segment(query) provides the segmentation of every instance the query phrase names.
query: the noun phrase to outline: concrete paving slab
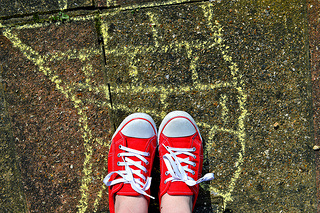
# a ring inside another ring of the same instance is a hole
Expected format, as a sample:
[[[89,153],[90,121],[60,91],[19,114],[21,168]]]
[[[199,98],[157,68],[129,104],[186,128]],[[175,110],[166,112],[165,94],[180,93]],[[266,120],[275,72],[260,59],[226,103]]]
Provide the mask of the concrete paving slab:
[[[317,190],[318,188],[317,196],[319,201],[320,196],[320,192],[319,188],[320,184],[320,160],[319,162],[320,156],[319,150],[320,144],[320,65],[319,67],[320,61],[320,19],[319,21],[320,13],[320,2],[311,0],[308,3],[309,26],[310,48],[311,73],[312,77],[313,102],[313,106],[314,112],[313,116],[314,130],[314,137],[316,148],[315,146],[316,154],[316,164]],[[318,212],[320,212],[320,206],[318,203]]]
[[[320,130],[319,126],[320,120],[319,107],[320,109],[320,68],[319,64],[320,60],[320,48],[319,44],[320,34],[319,14],[320,5],[318,1],[313,1],[309,3],[309,7],[310,13],[309,12],[310,28],[310,51],[311,69],[313,88],[313,101],[315,113],[314,115],[315,133],[315,139],[317,143],[319,143]]]
[[[0,87],[0,149],[0,175],[1,173],[0,180],[0,212],[26,212],[25,194],[22,188],[21,177],[19,166],[16,155],[16,151],[12,133],[11,129],[10,118],[7,112],[7,103],[5,97],[5,92],[6,88],[2,78],[3,70],[1,64],[0,67],[1,78]]]
[[[158,125],[167,112],[174,110],[186,110],[194,116],[200,127],[206,143],[206,161],[204,170],[215,172],[216,178],[209,186],[203,185],[211,199],[211,203],[201,201],[197,207],[198,212],[226,210],[236,212],[314,212],[316,208],[314,154],[312,148],[311,109],[311,80],[309,74],[308,41],[306,11],[306,5],[299,1],[266,2],[253,3],[248,1],[239,2],[210,2],[165,6],[154,8],[141,9],[133,13],[129,10],[103,14],[102,32],[104,36],[107,74],[110,80],[112,104],[116,126],[129,113],[139,111],[151,114]]]
[[[136,111],[149,113],[159,125],[166,113],[178,109],[188,111],[197,121],[205,141],[205,155],[204,172],[215,172],[215,180],[201,185],[201,190],[195,212],[315,212],[317,205],[314,154],[312,149],[317,126],[312,124],[312,85],[317,88],[317,71],[310,77],[307,5],[305,1],[229,1],[193,2],[172,0],[138,3],[127,1],[97,5],[105,7],[118,6],[95,17],[91,16],[72,18],[68,22],[45,23],[7,27],[0,24],[0,57],[3,73],[5,107],[13,127],[1,129],[3,145],[9,131],[16,145],[2,150],[6,156],[16,156],[16,161],[2,156],[1,162],[6,162],[10,169],[20,166],[22,189],[8,195],[8,187],[0,192],[6,192],[8,197],[30,212],[108,212],[107,192],[101,181],[106,174],[106,157],[112,129],[128,114]],[[155,166],[152,194],[156,196],[159,174]],[[5,170],[1,170],[3,176],[13,179],[20,174],[12,175]],[[151,201],[150,212],[157,212],[157,201]],[[99,36],[103,39],[104,51],[100,51]],[[313,93],[314,101],[319,97]],[[314,121],[318,119],[316,110]],[[104,56],[105,65],[101,64]],[[26,198],[16,199],[21,195]]]
[[[36,13],[43,13],[51,11],[55,11],[71,9],[85,7],[93,6],[93,2],[89,0],[50,0],[45,1],[39,0],[25,1],[13,0],[15,1],[9,0],[0,0],[0,18],[2,18],[10,16],[18,16],[31,14]]]
[[[102,212],[108,207],[108,202],[101,178],[105,175],[106,167],[106,158],[111,131],[108,110],[105,104],[109,101],[106,91],[102,66],[102,53],[98,41],[95,21],[92,16],[66,23],[26,25],[13,28],[3,28],[0,39],[2,52],[0,56],[3,69],[3,80],[6,84],[6,99],[8,103],[8,112],[12,122],[12,132],[17,150],[16,154],[20,165],[23,188],[25,193],[28,212],[93,212],[98,210]]]

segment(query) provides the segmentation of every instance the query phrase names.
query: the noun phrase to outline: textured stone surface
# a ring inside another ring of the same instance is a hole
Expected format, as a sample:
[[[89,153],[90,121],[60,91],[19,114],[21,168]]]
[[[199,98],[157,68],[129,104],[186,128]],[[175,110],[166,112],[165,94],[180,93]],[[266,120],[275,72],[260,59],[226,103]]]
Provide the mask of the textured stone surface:
[[[94,4],[98,7],[106,7],[125,6],[129,7],[131,6],[136,9],[138,9],[142,6],[143,7],[147,5],[152,6],[158,5],[169,4],[183,3],[192,2],[192,0],[181,0],[177,1],[163,0],[96,0]],[[201,1],[199,0],[194,0],[197,1]]]
[[[5,98],[5,94],[6,86],[3,82],[2,75],[3,71],[1,64],[0,65],[1,80],[0,85],[0,157],[0,175],[0,212],[26,212],[25,195],[22,188],[21,179],[19,168],[17,161],[16,150],[13,137],[11,130],[10,118],[7,112],[7,103]]]
[[[26,25],[22,27],[4,29],[0,38],[2,49],[0,56],[4,71],[3,78],[7,85],[6,96],[8,104],[8,112],[12,120],[12,131],[16,146],[21,172],[21,177],[29,212],[58,212],[93,211],[107,206],[106,194],[101,179],[106,170],[106,162],[107,144],[111,133],[108,112],[106,105],[107,99],[102,66],[101,54],[94,21],[90,19],[86,21],[75,21],[71,23],[39,25]]]
[[[320,65],[319,67],[320,61],[320,22],[319,18],[320,14],[320,1],[309,0],[308,3],[309,25],[310,48],[311,74],[312,78],[313,100],[313,104],[314,112],[313,116],[314,130],[314,137],[315,145],[320,145]],[[320,155],[319,150],[316,150],[316,164],[317,168],[316,170],[318,195],[317,196],[319,200],[320,194],[319,188],[320,182]],[[320,210],[320,205],[318,205],[318,213]]]
[[[107,212],[108,198],[102,179],[106,174],[106,158],[110,137],[114,129],[126,115],[136,111],[149,113],[159,125],[163,117],[172,110],[185,110],[193,116],[198,124],[205,142],[204,172],[215,172],[215,180],[201,185],[199,197],[195,212],[260,212],[315,212],[317,206],[315,169],[313,144],[319,140],[319,71],[318,67],[319,55],[319,1],[314,1],[252,1],[211,1],[199,2],[177,1],[144,1],[95,1],[95,6],[116,8],[103,11],[95,17],[71,17],[69,21],[9,27],[0,24],[0,62],[3,68],[2,76],[5,87],[2,102],[6,101],[7,115],[1,125],[2,144],[11,139],[11,148],[3,145],[1,161],[14,171],[20,170],[22,189],[8,193],[13,184],[19,185],[18,174],[11,175],[2,167],[0,181],[11,180],[0,192],[18,204],[19,211],[42,212]],[[33,8],[25,6],[22,12],[12,10],[2,14],[11,16],[41,11],[62,10],[67,4],[69,9],[78,2],[60,1],[51,8],[43,7],[40,1]],[[153,174],[152,194],[156,197],[159,181],[159,169],[156,165]],[[150,212],[157,212],[157,201],[151,201]],[[307,23],[307,9],[309,9],[310,36]],[[309,37],[311,52],[311,67],[309,63]],[[99,45],[102,40],[105,48],[102,52]],[[6,128],[11,121],[11,129]],[[78,5],[87,5],[85,1]]]
[[[211,189],[211,205],[207,202],[206,195],[201,196],[206,202],[199,201],[198,211],[214,210],[224,208],[237,212],[275,212],[279,211],[300,212],[313,212],[316,206],[312,134],[310,123],[312,117],[308,49],[306,5],[298,1],[278,3],[262,2],[258,5],[247,2],[196,3],[128,11],[119,11],[109,14],[103,14],[104,19],[102,23],[106,54],[106,66],[111,85],[111,95],[116,126],[129,113],[139,111],[150,113],[159,125],[165,114],[173,110],[185,110],[195,117],[206,143],[206,154],[205,171],[212,171],[217,175],[208,188],[204,183],[203,188]]]
[[[71,9],[84,7],[93,6],[92,1],[88,0],[48,0],[44,1],[38,0],[27,1],[9,0],[0,0],[0,17],[13,16],[22,15],[26,15],[34,13],[40,13],[52,11]]]

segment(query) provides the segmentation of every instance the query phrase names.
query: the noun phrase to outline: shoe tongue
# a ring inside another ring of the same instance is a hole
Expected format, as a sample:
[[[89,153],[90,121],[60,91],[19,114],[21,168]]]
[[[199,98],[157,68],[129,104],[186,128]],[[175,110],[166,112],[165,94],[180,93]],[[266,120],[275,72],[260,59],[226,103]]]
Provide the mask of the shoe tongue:
[[[193,193],[189,186],[186,185],[186,183],[179,181],[175,181],[177,182],[171,182],[167,192],[170,195],[193,195]]]
[[[129,148],[134,149],[136,150],[145,152],[145,147],[146,149],[145,145],[149,143],[146,142],[151,139],[145,139],[137,138],[127,137],[126,140],[126,144],[125,146]]]
[[[172,147],[177,148],[191,148],[192,144],[192,137],[194,136],[186,136],[188,137],[174,138],[169,138],[170,144]]]

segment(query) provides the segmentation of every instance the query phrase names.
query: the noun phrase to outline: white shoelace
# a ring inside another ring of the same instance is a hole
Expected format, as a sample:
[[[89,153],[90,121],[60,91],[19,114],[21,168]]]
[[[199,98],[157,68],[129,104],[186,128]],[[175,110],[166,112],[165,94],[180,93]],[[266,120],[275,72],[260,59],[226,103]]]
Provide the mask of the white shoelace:
[[[141,172],[141,170],[147,173],[147,169],[142,165],[141,160],[145,163],[148,164],[150,163],[142,156],[148,156],[151,154],[147,152],[144,152],[133,149],[120,145],[118,148],[126,152],[120,153],[119,152],[118,157],[122,157],[123,161],[124,162],[117,162],[118,166],[125,166],[125,170],[121,171],[115,171],[111,172],[105,177],[103,181],[107,186],[111,186],[120,183],[128,183],[131,185],[132,189],[136,191],[136,192],[149,197],[155,199],[155,198],[147,194],[145,191],[149,189],[151,184],[151,177],[147,177],[147,179]],[[111,181],[109,181],[110,177],[115,173],[122,177]],[[140,159],[141,161],[134,161],[128,157],[136,157]],[[134,174],[141,178],[141,179],[145,181],[145,183],[141,182],[140,179],[136,178],[133,177]],[[130,168],[130,166],[134,166],[138,168],[138,170],[134,170]]]
[[[188,172],[194,175],[195,173],[196,172],[189,168],[188,169],[188,165],[184,166],[181,165],[181,163],[190,164],[193,168],[197,164],[191,161],[190,162],[190,157],[196,158],[195,154],[190,153],[196,151],[195,148],[173,148],[168,146],[162,145],[167,149],[168,153],[163,156],[163,159],[166,165],[168,170],[166,173],[166,175],[170,174],[172,176],[168,178],[163,182],[165,183],[169,181],[175,182],[176,181],[180,181],[184,182],[189,186],[193,186],[204,181],[214,180],[214,174],[212,173],[208,173],[206,174],[201,178],[196,181],[192,178],[187,175],[186,172]],[[183,158],[178,157],[176,156],[181,154],[185,154],[183,155],[191,156],[189,157]]]

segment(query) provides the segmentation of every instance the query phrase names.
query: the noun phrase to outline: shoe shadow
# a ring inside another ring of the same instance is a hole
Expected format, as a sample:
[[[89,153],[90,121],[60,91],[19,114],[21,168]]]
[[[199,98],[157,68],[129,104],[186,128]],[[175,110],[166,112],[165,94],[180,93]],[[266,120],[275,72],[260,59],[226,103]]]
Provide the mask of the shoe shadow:
[[[196,205],[193,212],[196,213],[201,213],[216,212],[215,209],[212,208],[212,199],[211,201],[210,191],[206,189],[210,188],[210,182],[203,182],[202,184],[201,182],[199,189],[199,193],[198,198],[196,202]],[[208,153],[204,151],[204,158],[203,165],[202,176],[206,174],[206,173],[213,172],[209,170],[210,166],[210,163],[208,159]],[[206,144],[205,140],[203,139],[203,148],[205,151]]]
[[[148,207],[148,212],[156,213],[160,213],[159,206],[159,200],[158,193],[160,185],[160,167],[159,152],[157,148],[156,152],[155,157],[153,164],[153,168],[151,174],[152,179],[152,183],[150,188],[151,192],[151,196],[155,197],[155,199],[151,199],[150,202],[149,209]]]
[[[206,213],[210,212],[225,213],[229,212],[228,210],[224,210],[223,207],[223,197],[219,196],[215,196],[211,194],[210,187],[210,182],[204,182],[200,184],[199,190],[199,194],[194,211],[192,212],[197,213]],[[215,172],[210,170],[210,164],[215,162],[213,162],[209,160],[208,152],[204,151],[204,157],[202,175],[203,177],[206,173]],[[206,142],[203,138],[203,149],[206,150]],[[215,182],[215,179],[211,180]]]

